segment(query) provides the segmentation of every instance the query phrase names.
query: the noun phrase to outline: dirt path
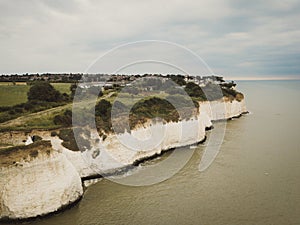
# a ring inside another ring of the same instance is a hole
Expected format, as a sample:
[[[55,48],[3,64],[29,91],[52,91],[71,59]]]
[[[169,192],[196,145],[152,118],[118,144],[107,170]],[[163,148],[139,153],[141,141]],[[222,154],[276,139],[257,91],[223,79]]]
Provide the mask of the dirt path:
[[[31,120],[35,118],[40,117],[44,115],[51,114],[55,112],[57,112],[66,109],[70,107],[71,109],[72,103],[66,105],[60,106],[42,111],[18,117],[18,118],[1,123],[0,124],[0,128],[6,127],[15,126],[23,124],[27,121]]]

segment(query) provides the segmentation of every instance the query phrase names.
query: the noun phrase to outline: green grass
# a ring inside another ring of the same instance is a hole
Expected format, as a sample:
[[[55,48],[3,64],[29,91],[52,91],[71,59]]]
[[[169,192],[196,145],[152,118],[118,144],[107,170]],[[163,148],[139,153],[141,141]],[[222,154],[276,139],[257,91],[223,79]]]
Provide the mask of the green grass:
[[[17,104],[26,102],[27,100],[27,93],[30,87],[30,86],[25,85],[21,85],[17,84],[18,85],[12,85],[12,83],[8,82],[4,82],[6,83],[1,83],[0,88],[0,106],[12,106]]]
[[[0,132],[11,131],[16,130],[21,131],[30,131],[34,129],[43,129],[47,130],[56,129],[63,127],[62,125],[56,125],[53,120],[55,116],[59,115],[63,115],[66,110],[72,110],[72,103],[71,103],[64,105],[42,111],[36,113],[32,113],[24,114],[20,117],[14,119],[1,124],[0,125]],[[86,115],[88,109],[89,110],[91,106],[92,101],[84,101],[76,104],[79,104],[78,109],[83,110],[84,110],[84,113],[78,115]],[[109,97],[108,96],[104,96],[100,98],[99,99],[99,100],[105,98]],[[3,113],[1,111],[0,114],[0,119]]]
[[[40,129],[47,128],[51,127],[50,128],[60,127],[56,125],[55,125],[53,121],[54,116],[60,114],[58,113],[51,113],[47,114],[43,114],[39,116],[27,121],[27,123],[25,123],[25,127],[31,128],[38,128]]]
[[[71,93],[70,88],[71,84],[69,83],[51,83],[52,86],[57,90],[62,93],[66,93],[69,94]]]
[[[24,103],[27,101],[27,93],[29,90],[30,86],[26,85],[26,83],[17,82],[16,85],[12,85],[12,82],[0,82],[0,106],[12,106],[17,104]],[[56,89],[62,93],[65,93],[70,94],[70,83],[51,83],[54,87]]]

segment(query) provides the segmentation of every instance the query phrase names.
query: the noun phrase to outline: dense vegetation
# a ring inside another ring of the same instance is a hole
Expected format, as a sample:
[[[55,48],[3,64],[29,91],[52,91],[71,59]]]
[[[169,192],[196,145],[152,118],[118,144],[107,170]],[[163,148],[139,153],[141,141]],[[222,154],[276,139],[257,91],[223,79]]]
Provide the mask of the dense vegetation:
[[[147,121],[147,119],[160,118],[167,122],[174,121],[178,121],[180,117],[178,112],[175,108],[168,100],[155,97],[152,97],[152,98],[140,101],[135,104],[134,105],[131,109],[129,117],[130,119],[130,127],[131,129],[135,127],[137,125]]]
[[[68,109],[69,110],[64,111],[64,113],[62,114],[56,115],[53,120],[54,124],[57,125],[62,125],[64,127],[68,127],[72,125],[72,111]]]
[[[167,75],[167,79],[168,78],[170,79],[178,85],[181,86],[186,85],[185,77],[181,75]]]
[[[95,105],[95,115],[96,123],[98,131],[104,131],[105,133],[109,133],[112,131],[111,114],[112,104],[108,101],[104,99],[103,99]]]
[[[33,84],[30,88],[28,93],[27,94],[28,98],[28,102],[33,101],[55,102],[60,102],[68,100],[68,96],[66,93],[62,94],[58,91],[48,82],[43,81],[41,82],[37,82]]]
[[[67,148],[74,151],[79,151],[78,145],[82,147],[82,148],[89,149],[91,148],[91,145],[89,141],[90,133],[85,128],[85,130],[81,128],[74,128],[74,130],[72,129],[64,129],[60,130],[58,135],[61,140],[63,140],[62,145]],[[76,133],[76,138],[75,140],[75,135]]]
[[[103,99],[96,105],[95,109],[96,123],[98,130],[100,134],[114,132],[118,133],[122,133],[126,130],[129,131],[137,126],[146,122],[147,120],[156,118],[166,122],[175,121],[182,119],[188,119],[197,112],[199,105],[196,101],[192,102],[184,97],[180,95],[172,95],[164,99],[156,97],[144,98],[135,103],[132,107],[128,106],[123,103],[119,101],[115,101],[113,106],[108,100]],[[112,127],[113,123],[117,126]],[[129,118],[129,124],[126,123]]]
[[[206,100],[206,97],[203,90],[199,87],[200,86],[192,82],[190,82],[186,84],[185,88],[185,92],[191,97],[199,98],[201,100]]]

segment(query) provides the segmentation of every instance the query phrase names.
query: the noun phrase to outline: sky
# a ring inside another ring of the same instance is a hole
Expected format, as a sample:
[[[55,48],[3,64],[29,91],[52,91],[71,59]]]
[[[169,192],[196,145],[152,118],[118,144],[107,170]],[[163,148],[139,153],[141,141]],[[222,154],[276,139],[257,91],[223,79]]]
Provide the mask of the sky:
[[[122,65],[124,57],[129,65],[133,54],[142,60],[147,59],[147,52],[152,52],[151,58],[157,55],[164,55],[164,59],[168,62],[168,57],[173,58],[176,62],[180,62],[192,71],[190,75],[200,75],[211,72],[222,75],[226,78],[239,79],[300,79],[300,0],[196,0],[168,1],[154,0],[150,1],[132,0],[123,1],[83,0],[29,0],[25,1],[9,0],[0,0],[0,74],[58,72],[95,72],[102,73],[111,72],[100,65],[91,69],[90,65],[100,56],[116,48],[119,54],[105,61],[105,65],[113,64],[117,62]],[[205,72],[197,70],[199,61],[189,59],[183,51],[174,51],[148,44],[123,48],[117,47],[129,43],[140,42],[144,40],[156,40],[167,45],[177,45],[182,49],[188,49],[201,58],[210,69]],[[175,72],[165,64],[163,69],[157,65],[147,63],[137,65],[118,71],[132,73],[160,72],[162,73]]]

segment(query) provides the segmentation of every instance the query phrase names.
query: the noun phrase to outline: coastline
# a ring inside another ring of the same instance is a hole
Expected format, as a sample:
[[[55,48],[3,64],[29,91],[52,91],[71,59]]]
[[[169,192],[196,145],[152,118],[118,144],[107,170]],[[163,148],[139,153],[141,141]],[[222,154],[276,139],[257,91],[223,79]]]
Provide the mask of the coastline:
[[[81,179],[81,185],[83,186],[84,181],[110,176],[122,174],[128,171],[132,168],[146,161],[153,159],[166,153],[172,150],[177,147],[183,147],[198,144],[205,142],[206,138],[206,131],[214,128],[211,122],[215,122],[225,120],[230,120],[233,118],[238,118],[249,111],[246,110],[244,101],[240,104],[244,106],[239,108],[239,112],[238,114],[235,112],[231,114],[231,117],[225,116],[227,117],[223,119],[219,119],[218,115],[213,115],[213,112],[206,111],[207,115],[212,114],[208,116],[209,120],[209,123],[201,123],[202,136],[200,135],[200,139],[195,139],[191,142],[185,145],[178,145],[173,147],[169,143],[170,148],[161,149],[161,150],[153,152],[150,154],[143,154],[136,158],[128,164],[123,167],[116,167],[112,170],[107,170],[107,173],[103,173],[101,176],[99,173],[92,173],[89,171],[90,174],[86,173],[86,172],[82,166],[86,167],[88,165],[76,165],[74,158],[75,154],[77,154],[77,160],[83,160],[80,152],[74,152],[70,150],[64,148],[58,141],[53,138],[48,134],[43,136],[44,140],[50,139],[53,149],[60,154],[65,155],[68,160],[73,166],[75,168]],[[68,205],[65,205],[55,211],[50,212],[35,216],[26,218],[17,219],[5,218],[1,218],[0,221],[7,221],[11,220],[18,221],[30,220],[38,218],[45,217],[54,213],[58,213],[70,207],[79,202],[82,197],[82,195],[77,199]],[[60,144],[61,148],[57,148]],[[44,134],[48,132],[43,131]],[[71,158],[70,155],[74,155]],[[202,113],[203,115],[203,108]],[[86,187],[83,188],[86,189]]]

